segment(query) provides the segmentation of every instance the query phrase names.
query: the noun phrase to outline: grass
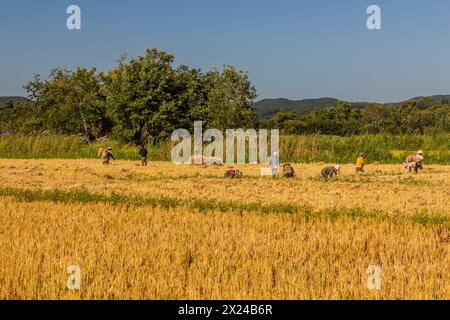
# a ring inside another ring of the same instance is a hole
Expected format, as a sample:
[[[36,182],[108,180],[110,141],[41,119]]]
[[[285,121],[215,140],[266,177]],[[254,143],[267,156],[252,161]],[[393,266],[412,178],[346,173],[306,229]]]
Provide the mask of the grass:
[[[367,135],[344,137],[316,135],[302,136],[282,136],[280,148],[283,162],[305,163],[324,162],[331,163],[354,163],[358,152],[367,152],[368,162],[391,163],[401,163],[407,155],[415,152],[419,149],[423,149],[426,153],[426,162],[437,164],[450,164],[450,134],[439,134],[434,136],[406,135]],[[0,136],[0,158],[17,159],[90,159],[97,158],[97,150],[101,147],[112,146],[117,159],[125,160],[135,160],[139,159],[136,146],[126,144],[111,140],[100,142],[88,143],[77,136],[65,136],[45,135],[33,136],[12,135],[8,136]],[[156,146],[149,146],[149,158],[155,161],[170,161],[170,143]]]
[[[97,152],[99,148],[112,147],[115,155],[118,159],[129,160],[139,160],[138,147],[113,140],[106,140],[99,142],[90,143],[79,137],[73,136],[40,135],[36,136],[12,135],[7,136],[0,136],[0,158],[13,159],[90,159],[97,158]],[[162,153],[161,148],[155,147],[149,148],[149,156],[151,159],[158,158]]]
[[[344,137],[316,135],[308,136],[286,136],[281,138],[281,154],[285,157],[285,161],[311,163],[317,162],[338,163],[353,163],[360,152],[366,152],[369,162],[390,163],[402,163],[409,154],[414,154],[417,150],[422,149],[426,152],[426,160],[428,163],[443,164],[450,164],[450,134],[440,134],[432,136],[410,135],[381,135],[364,135]]]

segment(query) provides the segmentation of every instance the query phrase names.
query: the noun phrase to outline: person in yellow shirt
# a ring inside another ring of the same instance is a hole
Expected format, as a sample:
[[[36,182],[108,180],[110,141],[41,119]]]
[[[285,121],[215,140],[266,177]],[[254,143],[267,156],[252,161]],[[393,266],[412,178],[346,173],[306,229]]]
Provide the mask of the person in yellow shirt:
[[[359,173],[364,173],[365,171],[364,172],[365,161],[365,157],[366,157],[364,153],[360,153],[357,159],[356,164],[356,172]]]

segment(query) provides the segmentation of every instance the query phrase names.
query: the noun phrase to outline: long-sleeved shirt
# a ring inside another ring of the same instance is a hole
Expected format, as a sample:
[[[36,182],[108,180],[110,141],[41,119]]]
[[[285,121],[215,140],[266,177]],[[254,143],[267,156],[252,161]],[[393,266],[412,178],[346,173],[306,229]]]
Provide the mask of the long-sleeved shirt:
[[[271,156],[270,159],[270,164],[273,168],[274,167],[278,168],[279,166],[279,157],[277,156]]]

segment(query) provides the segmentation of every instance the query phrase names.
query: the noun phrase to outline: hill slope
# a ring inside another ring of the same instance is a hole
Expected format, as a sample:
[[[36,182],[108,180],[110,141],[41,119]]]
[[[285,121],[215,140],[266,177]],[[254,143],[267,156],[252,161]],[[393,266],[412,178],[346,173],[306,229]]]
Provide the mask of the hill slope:
[[[254,103],[253,107],[260,118],[265,119],[271,119],[274,115],[280,111],[288,111],[300,114],[306,111],[321,109],[335,105],[340,100],[333,98],[307,99],[295,101],[287,99],[281,98],[279,99],[265,99]],[[372,102],[348,102],[357,108],[363,108]],[[441,101],[444,99],[450,100],[450,95],[436,95],[431,97],[437,101]],[[386,103],[390,105],[397,105],[403,103],[403,102],[390,103]],[[411,99],[417,101],[423,97],[416,97]]]
[[[18,96],[3,96],[5,97],[0,97],[0,105],[4,104],[10,101],[15,102],[13,103],[20,102],[28,102],[29,100],[27,98]]]
[[[286,111],[291,111],[297,113],[301,113],[305,111],[319,109],[334,105],[340,100],[333,98],[307,99],[296,101],[280,98],[282,99],[267,99],[256,102],[253,107],[255,108],[257,113],[259,117],[267,119],[272,117],[281,110]]]

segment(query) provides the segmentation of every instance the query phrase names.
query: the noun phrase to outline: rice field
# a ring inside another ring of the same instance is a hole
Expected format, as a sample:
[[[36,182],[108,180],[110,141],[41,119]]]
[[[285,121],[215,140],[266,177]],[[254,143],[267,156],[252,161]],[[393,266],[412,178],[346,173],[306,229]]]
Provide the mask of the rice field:
[[[323,163],[293,165],[297,175],[294,179],[260,177],[260,165],[235,165],[245,176],[238,180],[224,179],[223,174],[226,167],[179,166],[166,162],[151,162],[148,167],[140,167],[136,161],[114,161],[110,167],[104,167],[99,160],[25,160],[1,159],[0,164],[0,299],[447,299],[450,295],[450,165],[426,165],[424,171],[417,175],[404,175],[401,165],[368,165],[366,174],[357,176],[352,165],[344,165],[341,174],[331,182],[319,177]],[[80,288],[69,288],[67,268],[74,265],[80,268]],[[370,289],[367,270],[372,265],[381,269],[380,287]]]

